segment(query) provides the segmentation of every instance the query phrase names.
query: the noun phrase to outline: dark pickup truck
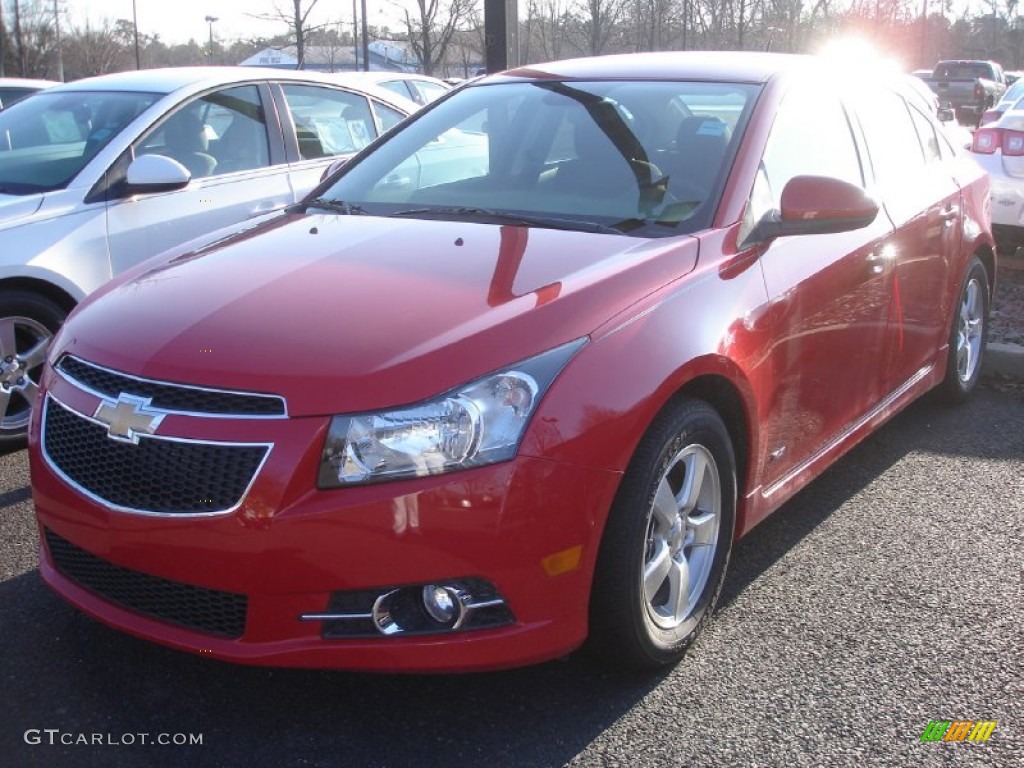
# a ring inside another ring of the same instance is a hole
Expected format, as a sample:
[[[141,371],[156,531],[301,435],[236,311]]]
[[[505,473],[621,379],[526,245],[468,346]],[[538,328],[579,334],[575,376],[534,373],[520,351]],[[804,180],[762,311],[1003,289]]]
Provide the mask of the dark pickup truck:
[[[936,63],[931,76],[923,79],[937,95],[940,105],[952,108],[960,122],[977,124],[984,112],[999,101],[1006,88],[1006,79],[1001,66],[996,62],[980,60],[946,60]]]

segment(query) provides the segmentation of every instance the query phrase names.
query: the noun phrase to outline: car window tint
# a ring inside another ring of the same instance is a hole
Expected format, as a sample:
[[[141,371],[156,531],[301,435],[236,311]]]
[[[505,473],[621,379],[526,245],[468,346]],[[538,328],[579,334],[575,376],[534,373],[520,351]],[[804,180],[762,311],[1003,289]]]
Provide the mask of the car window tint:
[[[187,103],[166,118],[138,143],[135,149],[136,156],[147,154],[162,154],[178,161],[196,178],[261,168],[269,165],[268,136],[263,106],[257,85],[250,85],[223,89]]]
[[[281,84],[295,132],[301,159],[310,159],[354,152],[366,146],[376,137],[377,133],[367,98],[361,95],[337,89],[305,85]]]
[[[860,91],[855,98],[857,110],[867,143],[876,180],[880,183],[896,182],[920,171],[925,165],[924,149],[906,102],[896,93],[883,88]]]
[[[70,91],[61,93],[40,93],[11,110],[0,111],[0,186],[7,194],[25,194],[62,188],[84,168],[86,164],[143,111],[161,97],[157,94],[127,92]]]
[[[445,94],[449,90],[438,84],[427,81],[415,80],[414,87],[418,90],[422,97],[422,103],[427,103],[436,99]]]
[[[383,131],[389,130],[405,119],[406,115],[401,112],[378,101],[372,100],[371,102],[378,121]]]
[[[203,117],[206,133],[209,137],[209,151],[217,160],[215,174],[223,174],[266,167],[270,164],[269,157],[268,132],[262,100],[257,86],[251,85],[224,89],[204,98],[205,107]]]
[[[388,81],[379,83],[380,86],[401,96],[404,98],[419,101],[418,94],[412,92],[406,81],[398,80],[393,81]]]

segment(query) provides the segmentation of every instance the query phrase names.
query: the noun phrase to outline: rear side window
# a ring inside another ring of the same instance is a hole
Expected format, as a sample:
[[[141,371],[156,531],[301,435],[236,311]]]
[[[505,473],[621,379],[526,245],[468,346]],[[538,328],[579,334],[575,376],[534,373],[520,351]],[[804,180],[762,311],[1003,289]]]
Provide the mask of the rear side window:
[[[876,180],[882,184],[895,183],[921,171],[926,164],[926,160],[919,131],[915,125],[906,102],[897,93],[881,88],[857,94],[857,110],[867,143]]]
[[[909,110],[924,152],[925,162],[930,164],[940,162],[943,156],[937,131],[932,123],[920,112],[911,105]]]
[[[342,90],[315,86],[283,84],[282,88],[296,135],[300,155],[303,160],[356,152],[370,143],[378,135],[367,97]]]

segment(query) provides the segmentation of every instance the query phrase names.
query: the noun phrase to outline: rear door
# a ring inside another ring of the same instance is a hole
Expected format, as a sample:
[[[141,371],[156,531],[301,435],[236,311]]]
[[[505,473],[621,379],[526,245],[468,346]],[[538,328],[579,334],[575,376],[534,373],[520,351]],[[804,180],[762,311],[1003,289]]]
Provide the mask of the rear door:
[[[289,177],[296,202],[319,183],[325,169],[338,159],[350,157],[373,141],[381,132],[371,108],[371,100],[364,94],[328,86],[285,82],[277,86],[290,165]]]
[[[885,391],[898,389],[932,363],[948,332],[943,303],[950,269],[961,240],[960,188],[954,179],[948,151],[944,155],[940,137],[930,119],[894,92],[881,87],[858,94],[856,109],[869,149],[876,190],[895,229],[887,247],[890,300],[887,337]]]

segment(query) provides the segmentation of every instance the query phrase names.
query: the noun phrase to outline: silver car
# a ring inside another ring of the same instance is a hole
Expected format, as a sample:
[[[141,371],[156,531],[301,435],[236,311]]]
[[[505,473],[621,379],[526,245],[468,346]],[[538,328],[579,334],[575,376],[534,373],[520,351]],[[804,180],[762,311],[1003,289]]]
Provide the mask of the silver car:
[[[312,73],[236,67],[147,70],[102,76],[56,86],[0,113],[0,445],[20,440],[26,431],[47,344],[68,313],[82,298],[122,271],[181,242],[282,209],[299,200],[316,185],[327,165],[353,154],[419,107],[413,102],[370,84],[356,86]]]
[[[55,81],[23,78],[0,78],[0,110],[7,108],[19,101],[39,91],[44,90],[59,84]]]

